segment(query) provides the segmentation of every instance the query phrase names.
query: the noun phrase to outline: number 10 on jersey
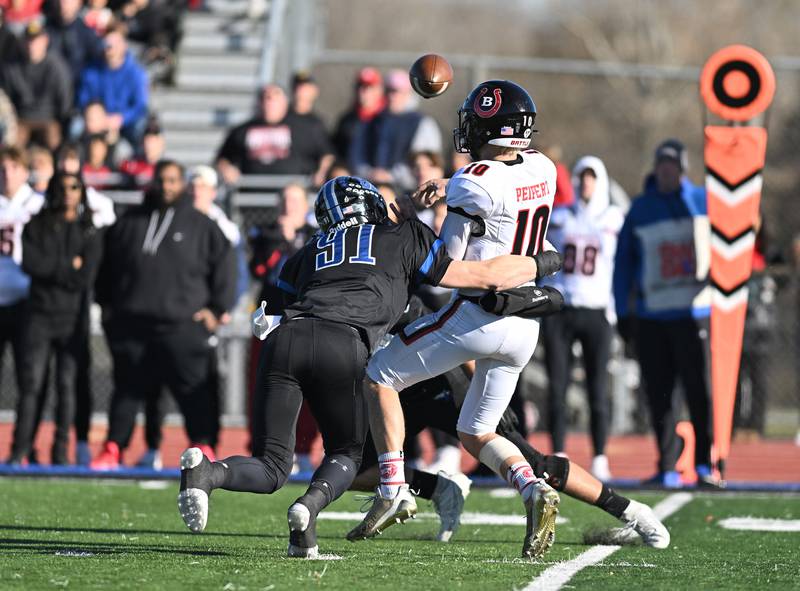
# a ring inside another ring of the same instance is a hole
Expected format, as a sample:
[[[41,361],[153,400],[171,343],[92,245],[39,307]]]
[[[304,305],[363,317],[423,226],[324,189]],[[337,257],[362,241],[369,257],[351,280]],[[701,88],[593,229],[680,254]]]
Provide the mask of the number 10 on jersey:
[[[527,236],[527,248],[524,253],[528,256],[532,256],[542,251],[550,213],[550,207],[546,205],[542,205],[534,210],[532,214],[530,209],[523,209],[518,212],[516,230],[513,244],[511,254],[519,255],[522,254]]]

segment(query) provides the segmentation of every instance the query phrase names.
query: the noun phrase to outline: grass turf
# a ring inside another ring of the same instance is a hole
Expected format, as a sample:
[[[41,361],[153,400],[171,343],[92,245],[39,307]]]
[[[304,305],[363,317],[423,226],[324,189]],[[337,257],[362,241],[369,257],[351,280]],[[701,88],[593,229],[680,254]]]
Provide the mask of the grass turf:
[[[291,485],[274,495],[266,496],[214,491],[208,527],[204,534],[191,534],[181,522],[176,506],[177,483],[168,483],[166,489],[150,489],[131,482],[71,482],[44,480],[2,479],[0,485],[0,589],[217,589],[221,590],[340,589],[406,588],[413,589],[520,589],[553,563],[573,558],[590,547],[582,544],[585,529],[615,525],[615,520],[596,509],[563,497],[560,514],[569,521],[558,525],[556,545],[543,562],[531,563],[518,558],[525,527],[513,525],[464,525],[449,545],[432,541],[439,525],[435,519],[419,519],[409,525],[392,527],[377,540],[352,544],[342,538],[355,521],[318,521],[320,551],[342,557],[331,561],[290,560],[284,557],[287,540],[285,511],[303,488]],[[769,585],[771,589],[795,588],[800,580],[800,533],[729,531],[715,525],[719,519],[733,515],[800,519],[800,496],[730,495],[700,495],[666,521],[674,542],[666,552],[638,546],[624,547],[597,565],[582,569],[567,585],[579,589],[661,589],[702,588],[749,589],[756,585]],[[480,489],[469,496],[466,511],[499,514],[522,514],[521,505],[516,498],[497,498]],[[359,505],[348,492],[330,510],[356,512]],[[652,504],[667,495],[641,492],[632,496]],[[420,501],[420,512],[433,512],[427,501]]]

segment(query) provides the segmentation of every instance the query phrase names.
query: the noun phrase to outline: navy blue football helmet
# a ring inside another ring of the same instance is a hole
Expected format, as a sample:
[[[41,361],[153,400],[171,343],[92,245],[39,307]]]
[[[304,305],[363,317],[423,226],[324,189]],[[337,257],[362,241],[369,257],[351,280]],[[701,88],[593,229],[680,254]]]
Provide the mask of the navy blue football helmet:
[[[326,182],[319,191],[315,201],[315,215],[320,229],[326,233],[333,230],[365,224],[382,224],[387,223],[388,217],[386,203],[376,187],[367,180],[352,176],[340,176]]]
[[[490,80],[480,84],[470,92],[458,112],[459,120],[459,127],[453,130],[455,151],[469,153],[475,161],[480,159],[478,152],[482,146],[487,144],[510,148],[524,149],[529,147],[532,134],[535,133],[534,124],[537,112],[535,103],[525,89],[513,82],[506,80]]]

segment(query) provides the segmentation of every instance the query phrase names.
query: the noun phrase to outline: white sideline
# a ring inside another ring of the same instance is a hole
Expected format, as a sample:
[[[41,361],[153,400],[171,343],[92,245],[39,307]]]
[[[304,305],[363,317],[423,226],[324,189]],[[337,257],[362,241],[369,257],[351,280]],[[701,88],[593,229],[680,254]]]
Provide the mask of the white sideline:
[[[615,545],[597,545],[582,553],[571,560],[555,564],[545,570],[525,587],[523,591],[556,591],[561,588],[576,574],[584,568],[600,562],[622,547]],[[662,521],[679,510],[692,500],[692,494],[685,492],[679,492],[669,496],[653,507],[654,512]]]

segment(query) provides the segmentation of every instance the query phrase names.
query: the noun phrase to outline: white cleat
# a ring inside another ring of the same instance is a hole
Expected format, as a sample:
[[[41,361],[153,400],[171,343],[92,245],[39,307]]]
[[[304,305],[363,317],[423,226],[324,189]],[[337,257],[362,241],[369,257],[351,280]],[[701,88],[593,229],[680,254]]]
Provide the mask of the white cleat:
[[[183,452],[180,459],[181,477],[180,491],[178,497],[178,508],[184,522],[192,532],[201,533],[207,525],[210,488],[210,463],[199,448],[189,448]]]
[[[469,494],[472,482],[467,476],[461,473],[450,475],[443,472],[439,472],[435,489],[431,499],[440,520],[440,530],[437,536],[437,540],[443,542],[449,542],[458,529],[466,498]]]
[[[631,543],[640,538],[647,546],[659,549],[666,549],[670,543],[670,535],[667,529],[654,513],[651,507],[632,499],[629,505],[623,514],[621,521],[626,522],[626,526],[612,530],[610,542]]]
[[[309,528],[312,523],[312,518],[309,509],[301,503],[295,502],[289,509],[287,514],[290,536],[287,552],[288,557],[298,558],[315,559],[319,557],[319,550],[316,540],[315,528]]]
[[[408,484],[403,484],[394,498],[385,498],[380,495],[380,486],[376,491],[375,495],[367,498],[367,502],[372,501],[372,505],[363,520],[347,534],[347,539],[353,542],[373,537],[380,534],[389,527],[395,524],[404,524],[407,520],[415,517],[417,512],[416,502],[409,489]]]

